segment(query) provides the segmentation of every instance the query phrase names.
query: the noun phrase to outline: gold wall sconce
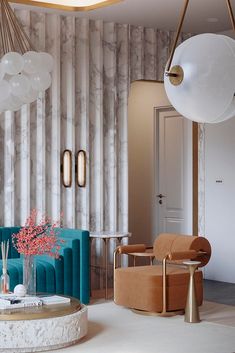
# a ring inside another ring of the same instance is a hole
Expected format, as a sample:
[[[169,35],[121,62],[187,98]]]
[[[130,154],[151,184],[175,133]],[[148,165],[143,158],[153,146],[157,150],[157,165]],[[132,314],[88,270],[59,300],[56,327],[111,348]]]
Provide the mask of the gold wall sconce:
[[[79,150],[76,157],[76,181],[78,186],[81,187],[85,187],[86,185],[86,152],[83,150]]]
[[[62,171],[62,182],[64,187],[71,187],[72,183],[72,153],[70,150],[66,149],[63,153],[62,158],[61,173]]]

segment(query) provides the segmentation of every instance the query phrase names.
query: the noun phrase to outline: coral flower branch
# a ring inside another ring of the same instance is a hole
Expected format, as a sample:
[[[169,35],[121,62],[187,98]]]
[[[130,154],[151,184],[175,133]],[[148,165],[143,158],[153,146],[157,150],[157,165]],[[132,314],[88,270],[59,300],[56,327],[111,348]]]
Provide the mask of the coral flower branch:
[[[59,230],[55,229],[60,226],[60,221],[52,222],[47,216],[43,216],[39,222],[37,222],[38,210],[33,209],[30,214],[25,223],[18,233],[12,235],[12,239],[13,245],[20,254],[29,255],[38,255],[47,254],[58,259],[61,246],[64,242],[64,240],[58,237]]]

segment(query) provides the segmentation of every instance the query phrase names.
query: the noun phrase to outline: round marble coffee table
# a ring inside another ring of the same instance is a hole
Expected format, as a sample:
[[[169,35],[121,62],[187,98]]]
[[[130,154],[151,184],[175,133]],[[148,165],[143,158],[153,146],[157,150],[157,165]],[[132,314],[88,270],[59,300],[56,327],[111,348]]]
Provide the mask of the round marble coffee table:
[[[44,351],[56,349],[69,346],[75,344],[83,337],[87,334],[88,325],[87,312],[87,307],[83,305],[75,298],[71,298],[71,302],[67,304],[50,305],[46,306],[13,310],[0,310],[0,353],[15,352],[31,352]]]

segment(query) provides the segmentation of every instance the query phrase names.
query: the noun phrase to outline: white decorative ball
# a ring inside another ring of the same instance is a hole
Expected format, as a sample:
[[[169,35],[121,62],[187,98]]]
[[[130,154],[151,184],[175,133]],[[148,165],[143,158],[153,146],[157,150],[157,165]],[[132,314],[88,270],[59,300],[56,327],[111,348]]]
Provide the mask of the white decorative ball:
[[[9,98],[10,94],[10,87],[9,83],[5,80],[1,80],[0,83],[0,102],[2,102]]]
[[[24,65],[24,61],[22,56],[19,53],[15,52],[8,52],[8,53],[4,55],[1,62],[3,65],[3,69],[5,72],[6,73],[10,75],[15,75],[22,71]]]
[[[26,75],[21,74],[17,74],[19,75],[14,75],[9,81],[9,82],[11,89],[11,93],[15,96],[27,95],[29,92],[30,88],[30,84],[29,80]]]
[[[46,72],[38,72],[38,73],[30,75],[30,78],[31,86],[34,90],[39,91],[39,92],[44,91],[50,87],[51,83],[51,77],[50,73]]]
[[[23,56],[24,62],[24,66],[23,71],[27,73],[28,74],[32,74],[37,72],[39,64],[39,55],[37,52],[31,51],[27,51]]]
[[[16,285],[14,289],[14,294],[19,297],[24,297],[26,294],[26,289],[24,285],[20,284],[18,285]]]

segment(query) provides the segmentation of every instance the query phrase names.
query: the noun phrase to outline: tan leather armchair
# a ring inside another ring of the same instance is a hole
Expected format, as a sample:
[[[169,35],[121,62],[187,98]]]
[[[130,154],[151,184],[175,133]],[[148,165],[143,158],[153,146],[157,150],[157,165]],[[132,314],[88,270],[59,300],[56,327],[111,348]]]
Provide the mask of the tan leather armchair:
[[[159,235],[155,240],[153,250],[156,260],[160,261],[160,264],[147,266],[140,266],[121,268],[117,268],[118,255],[136,252],[144,252],[146,248],[144,244],[121,246],[117,247],[114,253],[114,300],[116,304],[126,307],[143,311],[158,313],[164,316],[172,315],[173,312],[182,311],[185,307],[187,296],[189,277],[188,269],[182,265],[182,261],[187,259],[201,261],[200,267],[205,266],[209,261],[211,254],[211,248],[207,239],[199,236],[191,236],[165,233]],[[203,276],[202,272],[199,268],[195,273],[195,282],[197,302],[201,306],[203,299]]]

